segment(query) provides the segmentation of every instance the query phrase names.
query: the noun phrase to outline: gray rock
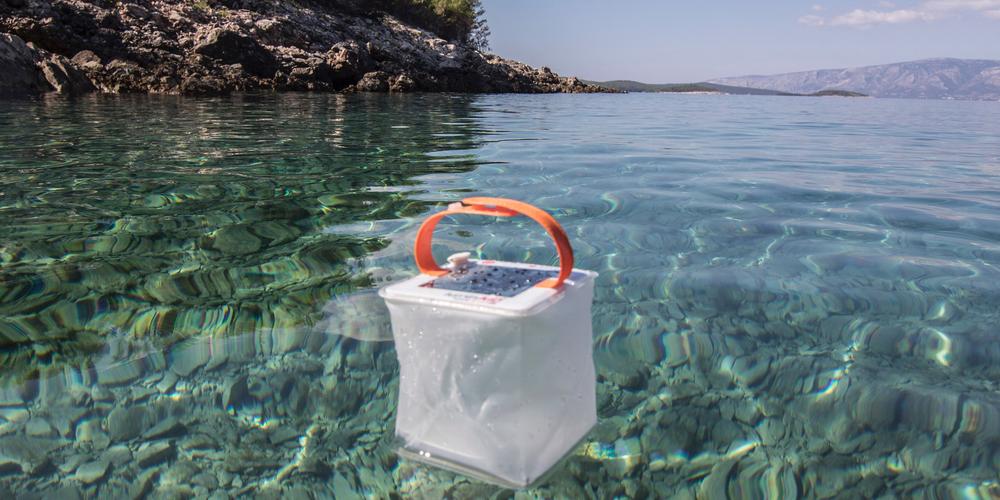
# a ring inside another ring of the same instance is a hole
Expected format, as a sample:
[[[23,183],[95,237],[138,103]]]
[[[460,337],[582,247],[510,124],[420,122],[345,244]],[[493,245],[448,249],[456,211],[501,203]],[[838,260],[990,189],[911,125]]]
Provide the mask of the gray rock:
[[[174,445],[168,442],[161,441],[147,444],[140,448],[135,455],[136,461],[140,467],[146,468],[161,463],[170,459],[174,456],[176,451]]]
[[[159,392],[155,388],[149,387],[135,386],[137,387],[132,387],[129,397],[129,402],[133,404],[142,401]]]
[[[209,361],[211,354],[206,341],[202,339],[191,339],[180,345],[175,346],[171,368],[175,373],[181,377],[187,377],[195,371],[203,366]]]
[[[15,66],[4,61],[4,93],[39,93],[53,90],[53,84],[69,93],[90,86],[80,73],[92,78],[95,86],[106,92],[217,93],[239,90],[282,89],[409,91],[560,92],[599,91],[597,87],[475,50],[472,46],[446,40],[428,31],[411,27],[390,16],[373,17],[363,13],[362,2],[289,3],[285,2],[227,2],[225,9],[217,5],[199,7],[197,3],[135,0],[128,2],[46,2],[37,0],[24,9],[6,9],[3,24],[44,47],[56,47],[59,54],[75,54],[73,62],[37,49]],[[371,78],[356,86],[362,76],[376,72],[393,77]],[[127,54],[132,60],[110,58]],[[45,72],[35,64],[44,60]],[[26,0],[0,0],[21,3]]]
[[[50,423],[44,419],[39,417],[34,417],[29,420],[26,426],[25,431],[28,436],[37,437],[50,437],[55,435],[56,431]]]
[[[0,455],[0,474],[19,474],[24,473],[20,462],[12,458]]]
[[[58,464],[57,469],[64,475],[68,475],[76,470],[79,466],[79,465],[85,461],[87,457],[83,455],[70,455],[66,460]]]
[[[268,437],[271,444],[278,445],[297,439],[301,436],[301,433],[290,427],[282,426],[269,434]]]
[[[30,414],[26,408],[22,406],[11,406],[13,407],[0,408],[0,418],[7,421],[16,423],[21,422],[25,422],[30,418]]]
[[[45,497],[62,500],[79,500],[83,498],[83,495],[78,487],[71,484],[64,484],[52,490],[45,492]]]
[[[389,80],[389,90],[392,92],[409,92],[417,89],[417,84],[413,78],[407,74],[394,75]]]
[[[237,408],[241,406],[243,401],[249,397],[249,392],[246,375],[241,375],[226,382],[222,397],[223,408],[228,409]]]
[[[209,450],[218,448],[218,444],[215,439],[205,434],[197,434],[184,440],[180,443],[180,447],[185,450]]]
[[[143,439],[149,440],[153,440],[176,436],[184,432],[185,428],[184,425],[175,417],[169,416],[147,430],[143,435]]]
[[[107,473],[109,468],[109,463],[102,460],[83,464],[77,468],[76,472],[73,477],[76,481],[89,485],[103,480]]]
[[[717,463],[713,466],[710,473],[700,485],[698,498],[728,498],[727,487],[730,474],[736,462],[733,460],[725,460]]]
[[[334,497],[339,499],[341,498],[355,500],[363,498],[357,491],[357,488],[344,476],[340,472],[336,472],[332,482]]]
[[[373,64],[366,50],[362,49],[357,43],[349,42],[341,42],[333,46],[326,54],[324,63],[329,68],[328,73],[319,77],[324,78],[336,89],[343,88],[358,81]]]
[[[389,88],[388,76],[383,72],[378,71],[366,73],[354,86],[355,90],[363,92],[387,92]]]
[[[53,55],[48,58],[38,63],[48,83],[59,93],[74,94],[78,94],[90,92],[96,90],[92,83],[83,72],[74,66],[69,60],[64,57],[56,55]]]
[[[238,32],[222,28],[217,28],[204,35],[194,48],[195,53],[201,54],[226,64],[240,64],[250,74],[262,77],[272,77],[278,68],[278,64],[274,56],[253,39]]]
[[[140,20],[144,20],[149,19],[150,15],[149,11],[142,7],[138,5],[130,3],[126,3],[121,5],[119,11],[123,14],[136,19]]]
[[[97,379],[99,384],[110,387],[130,384],[142,376],[142,367],[141,363],[132,361],[117,362],[107,367],[98,368],[97,373]]]
[[[18,36],[4,33],[0,33],[0,67],[4,68],[0,75],[0,95],[9,94],[28,94],[46,92],[53,90],[43,74],[37,65],[39,53],[30,47]]]
[[[116,467],[121,466],[131,461],[133,456],[132,452],[126,445],[117,445],[110,448],[102,455],[102,459]]]
[[[283,493],[283,498],[286,500],[312,500],[313,496],[307,488],[299,486],[286,489]],[[467,495],[463,496],[459,493],[447,498],[487,498],[488,495],[477,496],[471,495]],[[486,489],[489,490],[488,486]]]
[[[25,403],[19,391],[14,387],[7,385],[7,381],[4,381],[4,385],[0,387],[0,407],[15,406],[21,406]],[[2,85],[2,80],[0,80],[0,85]],[[1,37],[0,41],[2,41]],[[1,46],[0,50],[2,50]]]
[[[49,420],[62,437],[70,437],[75,434],[77,423],[84,417],[89,414],[89,409],[74,406],[68,407],[54,407],[50,412]]]
[[[90,442],[95,449],[104,449],[108,447],[111,440],[105,432],[101,428],[100,422],[95,419],[82,421],[77,427],[76,425],[76,438],[78,442]]]
[[[166,372],[163,377],[156,385],[156,387],[160,392],[165,393],[171,391],[178,380],[178,376],[172,371],[170,372]]]
[[[57,446],[57,442],[47,439],[13,436],[0,439],[0,463],[8,464],[4,466],[10,468],[12,464],[16,464],[24,474],[34,475],[41,472],[50,464],[49,452]]]
[[[133,483],[129,491],[129,498],[135,500],[145,498],[152,490],[155,482],[159,476],[160,471],[155,469],[143,472]]]
[[[91,397],[94,401],[99,402],[114,402],[116,398],[115,394],[109,389],[103,386],[97,386],[93,388],[91,393]]]
[[[203,487],[210,491],[218,489],[219,484],[218,480],[214,474],[210,472],[200,472],[190,479],[191,484]]]
[[[83,50],[74,55],[71,60],[76,66],[86,71],[95,71],[103,69],[103,65],[100,57],[90,50]]]
[[[171,484],[186,485],[192,483],[192,478],[197,474],[201,472],[199,467],[190,461],[181,459],[169,468],[162,474],[162,480],[167,483]]]
[[[148,426],[149,412],[143,407],[134,407],[126,409],[118,407],[114,409],[109,415],[107,421],[107,428],[110,438],[114,441],[126,441],[139,437]]]

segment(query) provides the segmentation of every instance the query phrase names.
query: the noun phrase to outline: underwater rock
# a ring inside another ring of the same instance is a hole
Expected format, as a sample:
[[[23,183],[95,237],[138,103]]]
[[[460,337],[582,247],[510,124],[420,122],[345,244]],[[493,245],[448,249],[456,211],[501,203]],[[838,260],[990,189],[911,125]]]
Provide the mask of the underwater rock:
[[[25,431],[28,436],[35,437],[51,437],[55,435],[55,430],[51,424],[45,419],[38,417],[32,417],[25,426]]]
[[[84,497],[79,488],[72,484],[64,484],[51,490],[44,492],[45,497],[62,500],[82,500]]]
[[[34,475],[43,471],[50,463],[49,452],[58,446],[55,440],[14,436],[0,439],[0,462],[16,463],[25,474]]]
[[[180,442],[180,448],[187,451],[194,450],[211,450],[218,449],[219,445],[215,439],[206,434],[196,434]]]
[[[100,459],[100,461],[86,463],[77,468],[76,472],[72,478],[79,482],[88,485],[95,483],[104,479],[109,469],[109,463]]]
[[[200,472],[200,468],[191,461],[179,457],[178,461],[161,474],[161,481],[170,484],[186,485],[191,483],[191,478]]]
[[[146,440],[154,440],[169,437],[174,437],[184,432],[185,427],[175,416],[168,416],[146,431],[141,437]]]
[[[140,378],[144,372],[141,363],[129,360],[130,361],[118,362],[106,367],[101,367],[97,369],[97,379],[99,384],[111,387],[129,384]]]
[[[217,489],[219,485],[217,478],[213,473],[205,471],[196,474],[190,478],[189,482],[197,487],[205,488],[208,491],[213,491]]]
[[[117,445],[108,448],[102,456],[102,459],[115,467],[119,467],[131,461],[133,457],[131,449],[124,445]]]
[[[114,402],[116,399],[116,395],[109,389],[103,386],[99,385],[93,388],[91,392],[91,398],[96,402]]]
[[[228,255],[239,255],[250,254],[258,252],[262,246],[261,240],[250,231],[248,225],[231,225],[218,229],[213,236],[212,248]]]
[[[171,370],[181,377],[187,377],[200,368],[207,364],[211,356],[211,351],[208,344],[212,340],[208,338],[196,338],[187,340],[180,344],[175,346],[171,353]]]
[[[156,387],[161,393],[166,393],[172,390],[174,386],[178,380],[178,376],[172,371],[170,371],[165,373],[161,379],[157,382]]]
[[[111,440],[105,432],[101,428],[100,421],[96,419],[85,420],[76,426],[76,440],[80,442],[90,442],[95,449],[100,450],[106,449],[109,445]]]
[[[127,409],[119,407],[112,410],[107,419],[107,428],[110,438],[114,441],[125,441],[137,438],[141,435],[148,424],[147,420],[150,415],[147,409],[143,407],[132,407]]]
[[[722,460],[713,466],[710,473],[701,483],[698,494],[699,498],[713,499],[720,498],[729,498],[728,489],[729,475],[737,461],[734,460]]]
[[[231,379],[225,383],[222,400],[223,408],[228,409],[235,408],[242,406],[242,402],[249,397],[249,392],[246,375],[241,375]]]
[[[171,442],[159,441],[152,443],[148,443],[139,448],[135,454],[136,462],[141,468],[147,468],[171,459],[175,453],[175,447]]]

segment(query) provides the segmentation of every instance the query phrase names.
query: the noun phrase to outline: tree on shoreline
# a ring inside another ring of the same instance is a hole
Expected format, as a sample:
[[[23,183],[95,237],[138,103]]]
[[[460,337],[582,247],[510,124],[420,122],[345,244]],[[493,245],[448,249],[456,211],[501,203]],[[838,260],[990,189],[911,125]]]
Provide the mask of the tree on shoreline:
[[[430,31],[446,39],[467,43],[478,50],[488,50],[490,31],[487,24],[485,10],[480,0],[320,0],[326,3],[331,3],[372,14],[383,12],[397,17],[420,28]]]

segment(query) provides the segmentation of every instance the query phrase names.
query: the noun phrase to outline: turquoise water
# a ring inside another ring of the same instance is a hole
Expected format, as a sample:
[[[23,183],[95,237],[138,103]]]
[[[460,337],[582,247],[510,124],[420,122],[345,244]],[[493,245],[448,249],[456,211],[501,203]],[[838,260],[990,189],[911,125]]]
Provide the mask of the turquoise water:
[[[332,497],[509,497],[512,493],[403,460],[393,454],[392,429],[398,369],[377,287],[414,274],[410,247],[418,222],[437,206],[474,194],[527,200],[552,212],[570,233],[579,267],[599,271],[594,308],[599,424],[582,446],[544,483],[518,497],[719,496],[751,497],[922,496],[973,498],[1000,494],[1000,306],[1000,105],[990,102],[670,95],[526,96],[347,96],[288,94],[206,99],[125,96],[0,102],[0,497],[40,495]],[[437,234],[439,256],[466,249],[490,258],[555,263],[555,253],[541,231],[527,222],[470,218],[443,222]]]

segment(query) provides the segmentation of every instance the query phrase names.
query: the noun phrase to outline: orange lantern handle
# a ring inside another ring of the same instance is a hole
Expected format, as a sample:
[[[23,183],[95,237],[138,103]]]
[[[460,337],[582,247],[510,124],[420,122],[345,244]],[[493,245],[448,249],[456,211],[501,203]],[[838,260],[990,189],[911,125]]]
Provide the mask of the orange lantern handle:
[[[433,276],[443,276],[449,272],[437,265],[432,254],[432,242],[434,229],[439,221],[446,216],[460,214],[473,214],[491,216],[508,217],[523,215],[532,219],[543,227],[554,241],[556,245],[560,262],[560,271],[558,277],[548,279],[535,286],[545,288],[558,288],[571,274],[574,262],[573,252],[566,233],[557,221],[545,211],[529,204],[511,199],[484,197],[472,197],[450,205],[445,211],[435,213],[424,221],[418,231],[415,243],[415,253],[416,263],[421,273]]]

